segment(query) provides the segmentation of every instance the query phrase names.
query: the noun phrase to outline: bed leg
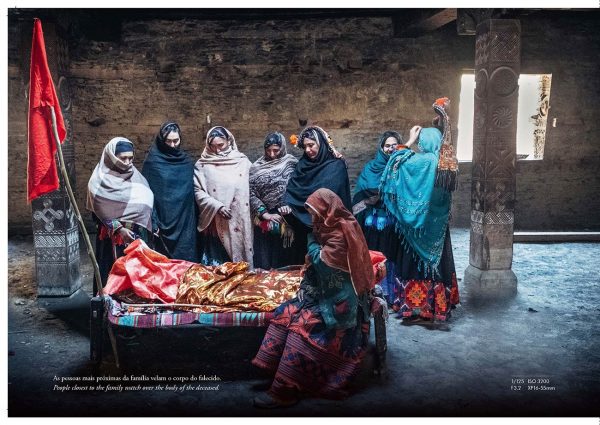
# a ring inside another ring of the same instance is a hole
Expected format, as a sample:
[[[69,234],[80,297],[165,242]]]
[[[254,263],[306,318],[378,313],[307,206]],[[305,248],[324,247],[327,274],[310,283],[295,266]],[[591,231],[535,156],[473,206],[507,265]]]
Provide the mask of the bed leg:
[[[374,314],[375,337],[376,353],[376,363],[375,374],[381,378],[385,378],[387,374],[386,354],[387,350],[387,341],[386,330],[383,308],[386,308],[382,306],[381,308],[377,310]]]
[[[103,342],[105,322],[104,309],[104,303],[101,297],[94,297],[91,299],[90,318],[90,359],[97,369],[102,364],[103,351]]]
[[[108,324],[107,328],[109,337],[111,344],[116,365],[117,368],[120,369],[120,364],[117,347],[117,343],[113,329],[112,325]]]

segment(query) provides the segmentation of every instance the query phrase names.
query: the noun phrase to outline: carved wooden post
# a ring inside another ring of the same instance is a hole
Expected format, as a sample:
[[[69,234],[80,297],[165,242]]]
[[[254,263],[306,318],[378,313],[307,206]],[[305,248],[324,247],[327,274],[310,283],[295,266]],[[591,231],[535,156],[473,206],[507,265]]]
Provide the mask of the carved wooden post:
[[[65,189],[62,177],[59,172],[60,189],[32,201],[32,224],[33,228],[38,296],[69,296],[81,287],[78,224]],[[49,66],[54,80],[67,132],[67,137],[63,145],[63,153],[72,186],[75,187],[75,160],[72,125],[71,95],[68,80],[68,47],[66,39],[59,35],[60,28],[50,23],[44,23],[44,35]]]
[[[470,264],[465,272],[465,285],[469,294],[482,297],[516,293],[517,279],[512,270],[514,211],[516,176],[516,137],[518,94],[518,81],[520,70],[520,22],[516,20],[489,19],[479,24],[476,31],[475,78],[476,82],[475,97],[471,202]]]

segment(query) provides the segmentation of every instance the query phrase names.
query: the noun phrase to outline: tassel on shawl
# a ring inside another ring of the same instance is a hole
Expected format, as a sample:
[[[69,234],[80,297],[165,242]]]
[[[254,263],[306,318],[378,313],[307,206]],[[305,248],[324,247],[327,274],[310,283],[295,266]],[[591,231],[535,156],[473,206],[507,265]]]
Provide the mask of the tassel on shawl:
[[[447,113],[445,109],[450,102],[449,98],[440,98],[435,101],[433,105],[433,110],[439,115],[434,118],[434,123],[442,132],[442,145],[440,151],[434,186],[443,188],[448,191],[456,191],[458,184],[458,161],[455,154],[451,138],[451,124]]]
[[[417,265],[418,271],[423,271],[425,278],[429,277],[434,279],[440,275],[438,268],[438,264],[433,265],[421,258],[412,248],[404,236],[401,238],[401,245],[405,253],[410,254],[413,260]],[[403,236],[410,232],[416,237],[421,238],[426,234],[425,228],[407,230],[399,223],[395,221],[394,230],[398,236]]]

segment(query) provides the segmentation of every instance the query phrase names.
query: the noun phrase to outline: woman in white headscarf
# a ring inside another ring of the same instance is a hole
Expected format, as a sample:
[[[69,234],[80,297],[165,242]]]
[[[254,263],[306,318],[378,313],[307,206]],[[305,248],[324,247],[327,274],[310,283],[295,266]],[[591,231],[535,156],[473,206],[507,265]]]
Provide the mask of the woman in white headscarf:
[[[238,151],[234,136],[224,127],[218,126],[210,129],[207,134],[205,147],[200,159],[196,162],[194,172],[194,189],[196,202],[199,208],[198,229],[201,234],[201,262],[206,265],[214,265],[229,261],[245,261],[253,268],[252,227],[249,202],[249,171],[251,164],[246,156]]]
[[[87,209],[93,212],[94,217],[98,224],[96,247],[96,255],[102,280],[105,284],[114,261],[124,254],[125,247],[134,240],[140,238],[152,246],[152,214],[154,197],[146,179],[133,165],[134,151],[134,143],[123,137],[115,137],[104,148],[101,159],[95,168],[88,182]],[[94,281],[94,294],[98,283]]]

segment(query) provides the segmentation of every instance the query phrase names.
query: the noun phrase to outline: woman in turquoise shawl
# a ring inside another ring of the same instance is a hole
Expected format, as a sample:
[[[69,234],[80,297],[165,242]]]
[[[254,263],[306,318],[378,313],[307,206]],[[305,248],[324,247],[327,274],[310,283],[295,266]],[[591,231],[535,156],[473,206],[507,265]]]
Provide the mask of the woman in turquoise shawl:
[[[396,285],[394,297],[394,309],[401,317],[409,319],[446,320],[450,317],[450,312],[459,301],[458,290],[448,224],[451,204],[451,192],[446,188],[436,185],[436,177],[440,151],[442,144],[442,133],[436,128],[425,128],[418,132],[418,153],[408,149],[399,150],[391,156],[382,175],[380,193],[387,212],[393,218],[395,230],[404,249],[396,259]]]

